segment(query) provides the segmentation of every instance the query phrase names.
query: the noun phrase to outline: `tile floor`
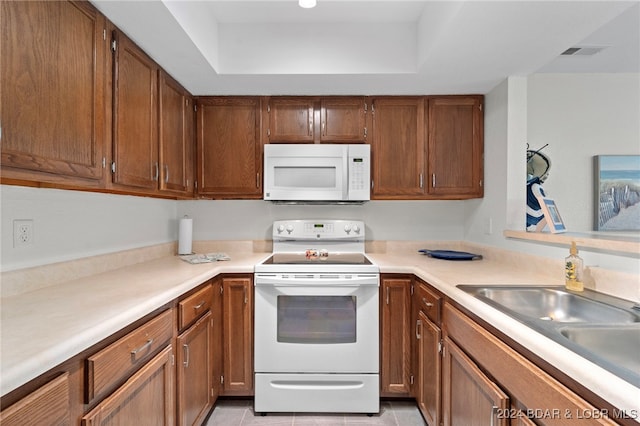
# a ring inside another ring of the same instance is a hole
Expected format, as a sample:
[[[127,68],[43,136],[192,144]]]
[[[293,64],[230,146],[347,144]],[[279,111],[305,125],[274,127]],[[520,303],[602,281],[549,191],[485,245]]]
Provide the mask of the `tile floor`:
[[[219,399],[205,426],[246,426],[250,425],[289,426],[303,426],[320,425],[329,426],[348,425],[371,426],[422,426],[426,425],[414,401],[394,400],[382,400],[380,414],[370,417],[364,414],[337,414],[275,413],[264,416],[256,415],[253,411],[253,401],[249,399]]]

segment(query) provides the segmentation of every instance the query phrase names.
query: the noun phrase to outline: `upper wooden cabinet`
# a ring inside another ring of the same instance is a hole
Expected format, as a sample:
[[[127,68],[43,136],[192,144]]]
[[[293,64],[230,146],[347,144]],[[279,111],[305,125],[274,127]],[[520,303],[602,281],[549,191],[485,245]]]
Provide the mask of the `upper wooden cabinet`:
[[[87,2],[47,1],[2,1],[0,5],[0,49],[2,56],[0,63],[0,105],[2,128],[1,160],[3,183],[8,179],[15,179],[40,182],[54,182],[96,187],[102,184],[105,156],[106,128],[105,113],[108,100],[105,96],[106,88],[108,41],[103,38],[106,23],[104,17]]]
[[[425,143],[424,133],[425,129],[424,97],[383,97],[372,99],[372,199],[399,199],[422,198],[426,193],[424,185]]]
[[[214,198],[262,198],[262,150],[260,140],[260,97],[215,97],[213,98],[199,98],[197,105],[197,168],[198,194]]]
[[[429,194],[447,198],[470,198],[483,196],[483,125],[482,96],[449,96],[445,97],[429,97],[428,102],[428,168],[429,172],[428,187]]]
[[[265,110],[265,140],[269,143],[360,143],[366,141],[366,113],[367,105],[364,97],[355,97],[340,96],[336,97],[271,97],[266,101]]]
[[[373,178],[372,199],[463,199],[483,197],[483,96],[390,97],[372,98],[372,126]]]
[[[160,168],[158,160],[158,65],[120,31],[114,31],[113,42],[115,47],[113,93],[114,110],[113,117],[113,183],[141,189],[154,190],[158,187]]]
[[[159,186],[160,190],[182,193],[193,193],[194,184],[194,150],[195,146],[194,137],[195,110],[193,100],[190,94],[164,71],[160,71],[159,90],[159,151],[160,179]]]

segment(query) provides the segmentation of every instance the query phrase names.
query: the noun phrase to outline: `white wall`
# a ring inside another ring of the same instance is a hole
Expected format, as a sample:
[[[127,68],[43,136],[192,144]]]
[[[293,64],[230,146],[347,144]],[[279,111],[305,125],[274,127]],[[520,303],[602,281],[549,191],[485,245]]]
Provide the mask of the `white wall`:
[[[550,145],[542,151],[550,157],[552,164],[549,177],[544,184],[545,195],[555,199],[568,231],[588,231],[593,229],[593,215],[594,185],[592,156],[597,155],[640,155],[640,74],[537,74],[528,77],[528,141],[531,147],[537,149],[548,143]]]
[[[363,220],[367,227],[367,240],[461,240],[464,234],[464,201],[371,201],[361,205],[348,206],[340,205],[280,205],[265,201],[218,200],[214,201],[197,200],[180,202],[178,206],[178,216],[187,215],[193,219],[194,240],[234,240],[271,239],[271,225],[274,220],[291,219],[348,219]]]
[[[485,96],[485,198],[467,202],[465,220],[465,240],[555,259],[562,259],[568,255],[567,247],[557,247],[531,242],[506,239],[501,235],[504,229],[525,230],[524,198],[526,187],[526,145],[523,140],[547,127],[539,116],[537,105],[544,104],[539,94],[532,94],[531,78],[537,80],[539,75],[527,78],[511,77]],[[615,255],[591,251],[581,251],[587,266],[596,266],[636,274],[640,273],[640,260],[637,254]],[[596,89],[592,84],[588,89],[605,92],[609,82],[614,85],[627,83],[627,91],[615,95],[620,99],[619,104],[628,106],[628,99],[638,95],[627,76],[621,75],[618,82],[614,75],[603,79]],[[574,174],[588,165],[558,167],[555,161],[552,167],[553,178],[568,188]],[[592,105],[583,105],[585,99],[579,98],[571,105],[565,100],[566,108],[591,110]],[[564,199],[556,198],[566,222],[572,219],[570,204],[563,209]],[[605,145],[598,141],[592,146],[579,143],[580,149],[589,150],[602,149]],[[572,131],[555,123],[556,133]],[[633,133],[633,120],[627,120],[627,131]],[[492,219],[492,234],[487,233],[488,217]],[[549,80],[550,85],[556,85],[551,76],[541,76],[541,80]],[[572,80],[566,76],[558,76],[558,80]],[[554,99],[547,99],[547,103],[552,104]],[[555,96],[555,92],[549,91],[548,95]],[[637,114],[634,122],[638,124]],[[575,75],[578,80],[583,76]],[[531,107],[532,101],[537,107]],[[588,166],[591,174],[591,162]],[[517,203],[521,203],[520,212]],[[582,182],[582,187],[589,184]],[[556,135],[550,131],[548,135]],[[636,135],[636,148],[638,139]]]
[[[1,213],[1,270],[6,271],[124,250],[175,241],[177,237],[176,201],[149,198],[63,190],[34,188],[2,185],[0,189]],[[32,219],[34,226],[34,241],[31,246],[13,248],[13,223],[14,219]]]

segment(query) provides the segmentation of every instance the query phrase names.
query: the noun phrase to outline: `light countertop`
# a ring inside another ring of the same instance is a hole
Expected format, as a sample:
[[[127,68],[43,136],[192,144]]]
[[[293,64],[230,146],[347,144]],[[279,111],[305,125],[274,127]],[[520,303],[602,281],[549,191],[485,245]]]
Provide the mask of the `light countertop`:
[[[109,336],[220,273],[253,273],[254,265],[267,258],[268,252],[228,252],[231,261],[191,265],[174,256],[169,256],[70,281],[1,299],[0,393],[4,395]],[[638,410],[640,403],[640,389],[623,380],[455,287],[460,284],[531,284],[562,285],[561,277],[551,279],[546,268],[524,268],[495,256],[486,256],[482,261],[452,262],[428,258],[413,250],[366,254],[380,267],[381,273],[403,273],[414,274],[563,372],[618,408],[626,410]]]

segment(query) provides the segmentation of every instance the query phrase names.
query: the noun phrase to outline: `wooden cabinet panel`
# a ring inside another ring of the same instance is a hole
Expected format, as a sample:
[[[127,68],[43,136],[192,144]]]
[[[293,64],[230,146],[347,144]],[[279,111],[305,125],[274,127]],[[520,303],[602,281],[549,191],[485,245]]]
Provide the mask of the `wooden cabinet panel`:
[[[4,426],[49,426],[72,425],[70,413],[70,397],[69,374],[65,373],[56,378],[24,398],[4,410],[0,414],[0,423]]]
[[[445,335],[450,337],[486,372],[491,375],[492,379],[508,392],[511,397],[518,402],[519,406],[535,409],[553,409],[560,413],[594,413],[598,410],[578,395],[539,368],[450,304],[445,303],[443,310],[443,330]],[[544,425],[573,425],[577,419],[559,415],[544,419]],[[580,419],[580,425],[612,425],[616,423],[609,418],[593,417]],[[443,382],[446,382],[446,373],[443,373]],[[611,410],[608,415],[613,416]]]
[[[211,350],[212,356],[212,402],[214,403],[223,390],[222,388],[223,374],[223,349],[224,345],[223,340],[223,315],[222,311],[223,307],[222,298],[222,278],[215,278],[212,284],[212,305],[211,309],[213,322],[212,329],[212,346]]]
[[[188,170],[193,168],[193,164],[189,163],[192,153],[189,146],[195,144],[193,140],[192,125],[194,112],[192,99],[189,93],[179,84],[163,71],[161,71],[159,89],[159,141],[160,189],[164,191],[172,191],[182,193],[186,193],[193,181],[189,181]]]
[[[416,323],[417,357],[417,366],[415,369],[417,373],[416,381],[417,385],[416,398],[419,408],[429,425],[439,425],[441,417],[441,358],[439,349],[441,344],[441,329],[431,321],[423,311],[419,311]]]
[[[175,424],[175,367],[173,363],[173,347],[169,345],[138,371],[117,390],[83,417],[82,426],[96,426],[123,425],[127,424],[169,426]]]
[[[445,336],[444,343],[443,380],[443,422],[444,426],[470,424],[479,426],[508,425],[508,419],[497,417],[497,410],[503,410],[509,407],[509,397],[479,369],[467,355],[450,340]]]
[[[366,139],[365,101],[364,97],[334,97],[320,99],[320,112],[321,130],[320,141],[324,143],[353,143],[364,142]]]
[[[194,320],[210,310],[212,303],[212,289],[211,285],[206,285],[205,287],[193,294],[183,299],[178,302],[179,328],[181,330],[193,322]]]
[[[198,98],[197,124],[198,166],[198,194],[218,198],[262,198],[262,152],[260,140],[260,99],[256,97],[231,98],[223,97],[221,98]]]
[[[401,198],[399,199],[420,198],[425,194],[424,177],[425,164],[424,109],[424,97],[386,97],[372,99],[372,163],[373,179],[372,198],[377,199]]]
[[[213,403],[211,398],[212,380],[212,356],[211,352],[212,344],[212,314],[208,312],[192,326],[179,336],[177,346],[178,421],[178,425],[198,425],[202,423]]]
[[[116,44],[114,75],[114,114],[113,150],[114,170],[113,183],[148,190],[157,190],[160,168],[158,157],[158,102],[157,98],[158,84],[158,66],[139,48],[119,31],[114,31],[114,37]]]
[[[222,281],[223,293],[223,352],[223,391],[224,395],[253,395],[253,283],[251,277],[224,277]]]
[[[411,278],[383,276],[381,288],[380,301],[381,323],[380,327],[381,333],[381,367],[380,371],[381,391],[381,396],[385,397],[394,396],[409,396],[411,392],[411,336]]]
[[[441,297],[436,293],[430,289],[428,287],[424,282],[418,281],[417,280],[415,288],[415,295],[414,299],[417,304],[419,309],[423,311],[430,320],[439,326],[441,318],[440,316],[441,308]]]
[[[460,96],[458,97],[433,97],[428,100],[428,155],[429,177],[428,182],[430,194],[455,197],[464,195],[481,197],[483,193],[483,142],[482,96]]]
[[[87,2],[51,1],[2,1],[0,5],[0,41],[2,56],[0,63],[0,109],[2,113],[2,178],[19,178],[44,181],[63,181],[70,178],[80,178],[88,181],[74,181],[82,185],[96,186],[103,176],[103,158],[105,154],[106,132],[105,109],[106,101],[106,57],[108,41],[102,40],[106,23],[104,17]],[[19,170],[38,173],[34,175],[20,174]]]
[[[130,373],[137,369],[156,351],[169,341],[173,334],[173,315],[170,309],[156,317],[110,345],[104,349],[87,358],[87,403],[111,390],[114,386]]]
[[[312,97],[273,97],[269,99],[267,107],[268,121],[268,125],[267,136],[269,143],[313,143],[314,139],[314,129],[316,120],[314,118],[314,105],[318,98]]]

